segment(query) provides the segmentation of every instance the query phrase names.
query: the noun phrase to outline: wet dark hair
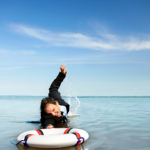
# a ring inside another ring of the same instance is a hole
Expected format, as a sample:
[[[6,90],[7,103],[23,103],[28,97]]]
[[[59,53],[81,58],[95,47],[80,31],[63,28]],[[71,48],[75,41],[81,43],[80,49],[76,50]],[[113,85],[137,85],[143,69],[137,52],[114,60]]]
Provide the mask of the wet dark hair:
[[[41,112],[45,112],[46,105],[49,104],[55,104],[56,106],[56,100],[54,98],[50,97],[46,98],[45,98],[41,100],[41,104],[40,108]]]

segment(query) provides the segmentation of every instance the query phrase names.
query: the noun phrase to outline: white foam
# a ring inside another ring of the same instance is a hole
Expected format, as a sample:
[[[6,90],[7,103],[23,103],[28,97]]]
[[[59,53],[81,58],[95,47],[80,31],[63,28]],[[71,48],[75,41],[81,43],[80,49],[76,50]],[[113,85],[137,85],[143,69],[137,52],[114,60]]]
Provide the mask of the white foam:
[[[68,114],[68,117],[80,116],[79,115],[77,111],[77,109],[78,109],[80,105],[80,101],[77,96],[76,92],[73,88],[71,81],[70,82],[69,77],[68,75],[66,79],[67,85],[67,100],[70,106],[70,110]]]

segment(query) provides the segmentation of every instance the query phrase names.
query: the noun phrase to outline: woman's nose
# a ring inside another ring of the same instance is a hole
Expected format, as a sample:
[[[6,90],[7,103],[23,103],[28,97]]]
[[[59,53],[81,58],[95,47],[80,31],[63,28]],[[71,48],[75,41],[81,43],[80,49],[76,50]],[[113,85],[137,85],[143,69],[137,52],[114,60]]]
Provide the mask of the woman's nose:
[[[55,114],[56,113],[52,112],[52,115],[55,116]]]

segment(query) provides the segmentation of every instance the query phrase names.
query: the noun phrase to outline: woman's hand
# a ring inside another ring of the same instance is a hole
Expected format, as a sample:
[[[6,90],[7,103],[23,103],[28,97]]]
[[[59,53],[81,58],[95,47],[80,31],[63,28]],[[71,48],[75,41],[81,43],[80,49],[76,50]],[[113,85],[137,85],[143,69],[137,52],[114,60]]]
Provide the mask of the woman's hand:
[[[66,75],[67,73],[67,71],[65,71],[66,66],[65,65],[61,65],[60,69],[63,74]]]
[[[50,125],[46,128],[49,129],[50,129],[54,127],[53,125]]]

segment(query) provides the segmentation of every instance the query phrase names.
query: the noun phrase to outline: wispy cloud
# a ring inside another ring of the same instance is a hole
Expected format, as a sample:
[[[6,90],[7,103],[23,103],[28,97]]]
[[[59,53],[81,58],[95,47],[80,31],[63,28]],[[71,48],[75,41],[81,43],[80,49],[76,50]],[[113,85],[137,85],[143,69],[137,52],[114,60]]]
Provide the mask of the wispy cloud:
[[[28,36],[33,37],[48,43],[51,45],[49,46],[56,46],[61,47],[59,46],[66,47],[85,48],[95,50],[124,50],[128,51],[137,50],[141,50],[150,49],[150,38],[141,39],[134,37],[120,37],[120,36],[107,33],[108,34],[101,33],[99,37],[88,36],[81,33],[73,33],[69,32],[63,33],[57,33],[41,29],[31,27],[19,24],[10,24],[11,28],[15,31]]]
[[[8,50],[0,49],[0,54],[3,55],[1,54],[6,55],[34,55],[38,53],[35,51],[22,51],[24,50],[18,51],[12,51]]]
[[[24,68],[25,67],[7,67],[3,68],[0,68],[0,71],[11,71]]]

